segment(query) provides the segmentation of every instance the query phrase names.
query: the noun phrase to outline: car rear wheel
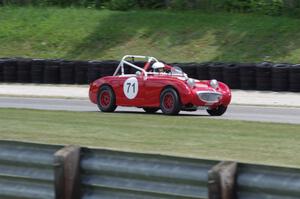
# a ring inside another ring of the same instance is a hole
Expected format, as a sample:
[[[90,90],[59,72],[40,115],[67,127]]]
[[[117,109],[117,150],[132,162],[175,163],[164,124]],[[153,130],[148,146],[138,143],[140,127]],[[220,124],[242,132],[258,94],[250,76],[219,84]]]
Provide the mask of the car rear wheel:
[[[105,85],[100,87],[97,98],[97,104],[99,109],[103,112],[113,112],[116,108],[116,100],[114,92],[109,86]]]
[[[154,113],[158,111],[159,109],[160,108],[152,107],[145,107],[143,108],[146,113]]]
[[[160,98],[160,108],[164,114],[171,115],[175,115],[179,113],[181,109],[180,99],[176,91],[172,88],[167,88],[161,93]]]
[[[207,112],[212,116],[219,116],[223,115],[226,111],[227,110],[227,106],[219,105],[221,106],[216,107],[218,108],[212,109],[207,109]]]

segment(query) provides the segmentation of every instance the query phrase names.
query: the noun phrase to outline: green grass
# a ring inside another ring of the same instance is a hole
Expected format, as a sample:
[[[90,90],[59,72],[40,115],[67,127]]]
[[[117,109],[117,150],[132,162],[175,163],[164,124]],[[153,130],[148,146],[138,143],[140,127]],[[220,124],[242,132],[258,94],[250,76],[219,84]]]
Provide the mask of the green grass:
[[[299,154],[300,148],[300,125],[265,123],[219,120],[204,118],[200,116],[165,116],[158,114],[152,115],[128,113],[114,113],[106,114],[98,112],[85,112],[42,111],[34,110],[10,109],[0,109],[0,139],[9,139],[36,142],[59,144],[76,144],[86,146],[94,146],[104,148],[110,148],[129,151],[159,153],[183,156],[222,160],[236,160],[244,162],[252,162],[265,164],[284,165],[300,167],[300,158]]]
[[[279,17],[261,16],[249,14],[241,14],[219,13],[210,14],[199,11],[136,11],[124,12],[78,8],[31,8],[1,7],[0,12],[0,57],[11,56],[20,56],[50,58],[89,59],[118,59],[125,54],[143,54],[152,55],[167,61],[207,61],[211,60],[232,61],[259,61],[266,60],[292,62],[299,62],[300,52],[300,20],[286,17]]]

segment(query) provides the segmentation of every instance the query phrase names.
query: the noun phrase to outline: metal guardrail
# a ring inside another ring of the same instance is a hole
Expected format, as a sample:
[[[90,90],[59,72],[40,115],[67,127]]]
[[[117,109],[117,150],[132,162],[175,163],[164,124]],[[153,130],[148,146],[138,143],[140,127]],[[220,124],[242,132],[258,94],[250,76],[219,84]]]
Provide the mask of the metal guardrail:
[[[210,168],[218,162],[184,158],[180,158],[158,155],[151,155],[102,150],[97,150],[83,149],[81,165],[82,171],[81,179],[83,187],[82,191],[83,195],[82,199],[107,198],[120,198],[124,199],[135,198],[135,199],[142,198],[148,199],[161,198],[187,198],[194,199],[199,198],[204,199],[208,198],[207,183],[207,175]]]
[[[94,199],[102,198],[109,199],[140,199],[177,199],[181,198],[192,199],[291,199],[300,198],[300,169],[247,164],[231,162],[221,162],[188,158],[184,158],[159,155],[123,152],[109,150],[84,148],[73,146],[66,147],[7,141],[0,141],[0,198],[11,199]]]
[[[296,199],[300,199],[300,170],[298,169],[286,168],[266,166],[262,166],[246,164],[239,164],[238,168],[237,187],[238,199]]]
[[[0,198],[19,199],[19,198],[28,199],[55,199],[54,182],[54,176],[53,155],[58,149],[58,147],[54,146],[8,141],[0,141]]]

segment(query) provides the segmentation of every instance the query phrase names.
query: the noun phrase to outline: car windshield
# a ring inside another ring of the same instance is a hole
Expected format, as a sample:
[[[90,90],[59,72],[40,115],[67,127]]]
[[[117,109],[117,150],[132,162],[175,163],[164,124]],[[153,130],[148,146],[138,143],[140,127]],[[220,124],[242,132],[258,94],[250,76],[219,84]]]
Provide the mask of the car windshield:
[[[185,74],[180,67],[176,66],[175,66],[171,68],[171,75],[180,76],[184,76]]]

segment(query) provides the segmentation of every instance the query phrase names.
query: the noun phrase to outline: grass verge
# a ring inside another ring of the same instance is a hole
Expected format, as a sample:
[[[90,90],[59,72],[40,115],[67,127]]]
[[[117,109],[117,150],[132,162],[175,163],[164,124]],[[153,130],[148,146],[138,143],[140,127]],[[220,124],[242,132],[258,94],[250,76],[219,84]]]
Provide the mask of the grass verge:
[[[131,151],[157,153],[210,159],[227,160],[235,160],[246,162],[300,167],[300,160],[299,155],[300,147],[299,143],[300,139],[300,125],[266,123],[218,120],[203,118],[200,116],[183,116],[169,117],[157,114],[153,115],[129,113],[70,112],[58,111],[47,111],[16,109],[0,109],[0,139],[8,139],[57,144],[76,144],[80,145]]]
[[[64,8],[0,7],[0,57],[11,56],[22,56],[48,58],[86,59],[119,59],[125,54],[143,54],[155,56],[166,61],[208,61],[212,60],[231,61],[260,61],[265,60],[291,62],[299,62],[300,52],[300,20],[286,17],[275,17],[246,14],[217,13],[209,14],[202,11],[136,11],[125,12],[79,8]]]

